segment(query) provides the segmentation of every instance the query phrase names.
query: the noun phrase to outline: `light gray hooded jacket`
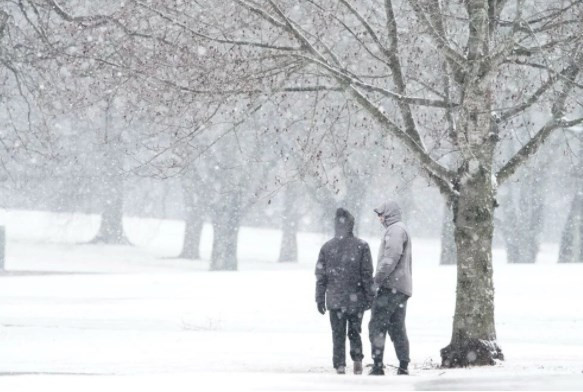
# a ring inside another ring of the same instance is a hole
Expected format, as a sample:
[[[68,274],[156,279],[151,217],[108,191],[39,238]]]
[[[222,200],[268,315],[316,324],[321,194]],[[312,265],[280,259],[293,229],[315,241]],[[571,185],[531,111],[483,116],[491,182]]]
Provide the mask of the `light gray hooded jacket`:
[[[408,296],[412,296],[412,258],[411,239],[408,233],[405,225],[401,220],[401,209],[395,201],[389,200],[373,210],[383,217],[383,225],[386,229],[382,239],[378,257],[374,280],[375,286],[382,288],[394,289]]]

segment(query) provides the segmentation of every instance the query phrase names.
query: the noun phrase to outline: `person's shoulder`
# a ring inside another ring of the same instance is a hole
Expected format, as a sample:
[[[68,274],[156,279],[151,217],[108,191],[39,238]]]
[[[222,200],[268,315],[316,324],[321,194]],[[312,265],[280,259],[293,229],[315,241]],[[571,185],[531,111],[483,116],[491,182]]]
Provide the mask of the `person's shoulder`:
[[[402,235],[408,236],[408,231],[404,223],[402,222],[398,222],[388,227],[385,236]]]
[[[354,240],[356,244],[360,247],[364,248],[365,247],[369,247],[369,246],[368,242],[367,242],[361,238],[357,237],[354,237]]]
[[[355,241],[360,245],[368,245],[368,241],[367,243],[366,241],[359,237],[354,237],[354,241]]]
[[[327,249],[331,247],[337,240],[336,238],[333,238],[327,241],[322,245],[321,250],[325,251]]]

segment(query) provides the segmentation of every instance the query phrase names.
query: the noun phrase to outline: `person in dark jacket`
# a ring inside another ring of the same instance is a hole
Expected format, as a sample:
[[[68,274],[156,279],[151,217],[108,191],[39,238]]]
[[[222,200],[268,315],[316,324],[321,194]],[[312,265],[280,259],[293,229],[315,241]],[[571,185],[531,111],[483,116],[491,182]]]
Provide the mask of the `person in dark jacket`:
[[[363,349],[360,335],[363,315],[364,311],[370,308],[374,294],[372,276],[373,268],[369,245],[364,241],[354,236],[353,232],[354,224],[354,218],[347,210],[340,208],[336,211],[335,222],[335,237],[324,244],[320,251],[316,268],[316,301],[318,310],[322,315],[329,309],[333,340],[333,365],[338,374],[344,374],[346,366],[346,356],[345,352],[347,329],[350,343],[350,355],[354,363],[354,374],[362,374]]]
[[[382,239],[374,279],[376,294],[374,298],[369,325],[369,337],[371,342],[372,356],[374,363],[370,375],[384,375],[383,358],[387,331],[393,343],[399,363],[397,374],[408,375],[409,353],[409,340],[406,332],[405,321],[407,300],[412,296],[412,262],[411,239],[405,225],[401,220],[401,211],[397,203],[391,200],[384,203],[374,210],[385,228],[385,232]]]

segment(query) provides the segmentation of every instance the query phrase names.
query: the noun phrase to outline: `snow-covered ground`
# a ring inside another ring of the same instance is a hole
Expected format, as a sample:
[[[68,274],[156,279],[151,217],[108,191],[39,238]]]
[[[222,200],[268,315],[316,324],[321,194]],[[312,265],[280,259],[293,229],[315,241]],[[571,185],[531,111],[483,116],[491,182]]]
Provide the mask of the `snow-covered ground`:
[[[4,217],[8,233],[6,272],[0,276],[0,391],[146,390],[199,391],[223,389],[238,390],[339,390],[574,389],[583,390],[583,265],[556,265],[557,245],[545,244],[536,265],[506,265],[504,251],[495,249],[496,320],[499,341],[507,360],[494,367],[447,370],[438,368],[439,350],[449,342],[454,305],[455,267],[438,265],[439,244],[437,240],[414,239],[414,297],[409,301],[407,325],[411,342],[412,376],[396,377],[390,369],[385,377],[335,375],[331,366],[331,336],[328,318],[317,313],[314,301],[314,262],[324,237],[318,234],[300,233],[300,262],[296,264],[276,264],[280,233],[272,230],[242,229],[240,245],[240,272],[207,272],[212,233],[208,226],[203,232],[202,261],[190,261],[170,258],[180,252],[182,222],[135,219],[126,219],[127,234],[136,247],[91,245],[83,244],[97,231],[97,217],[13,211]],[[367,314],[363,328],[363,342],[368,353]],[[393,350],[387,350],[386,363],[396,364]],[[375,255],[378,239],[369,239]]]

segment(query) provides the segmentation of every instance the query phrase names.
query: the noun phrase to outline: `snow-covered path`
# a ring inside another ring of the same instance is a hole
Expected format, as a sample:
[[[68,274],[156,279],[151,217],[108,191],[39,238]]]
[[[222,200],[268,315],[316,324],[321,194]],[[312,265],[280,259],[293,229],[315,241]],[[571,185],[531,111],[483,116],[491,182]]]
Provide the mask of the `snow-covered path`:
[[[331,338],[328,319],[317,313],[313,298],[314,283],[312,258],[304,257],[297,265],[278,265],[270,260],[270,252],[277,252],[277,242],[266,244],[264,235],[249,229],[243,234],[250,239],[242,250],[256,257],[242,257],[240,272],[207,272],[208,262],[166,259],[177,249],[159,247],[157,254],[146,247],[110,247],[9,238],[7,269],[14,271],[0,276],[0,391],[37,390],[51,386],[48,390],[120,390],[125,387],[144,390],[160,390],[172,384],[171,390],[258,390],[509,389],[583,389],[583,284],[583,265],[556,265],[549,259],[555,249],[551,246],[541,254],[543,259],[536,265],[506,265],[500,252],[495,253],[496,314],[499,340],[507,360],[496,367],[448,370],[438,369],[439,349],[448,344],[454,305],[455,268],[436,266],[436,241],[417,240],[415,250],[415,293],[408,306],[408,326],[413,361],[412,377],[395,377],[390,369],[386,377],[336,376],[331,369]],[[306,235],[300,239],[305,244],[303,255],[316,254],[319,239]],[[395,364],[393,350],[387,350],[387,363]],[[368,351],[366,315],[363,340]]]

